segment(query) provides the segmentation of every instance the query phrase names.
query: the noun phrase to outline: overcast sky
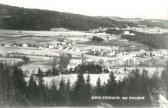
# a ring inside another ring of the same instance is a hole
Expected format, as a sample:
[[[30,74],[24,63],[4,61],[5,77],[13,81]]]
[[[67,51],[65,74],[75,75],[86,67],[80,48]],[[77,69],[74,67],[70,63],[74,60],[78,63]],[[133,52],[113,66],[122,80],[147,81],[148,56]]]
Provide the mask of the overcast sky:
[[[0,3],[5,4],[16,6],[18,6],[28,8],[35,8],[52,10],[64,12],[69,12],[78,14],[82,14],[92,16],[117,16],[127,18],[139,18],[158,19],[168,19],[168,0],[0,0]]]

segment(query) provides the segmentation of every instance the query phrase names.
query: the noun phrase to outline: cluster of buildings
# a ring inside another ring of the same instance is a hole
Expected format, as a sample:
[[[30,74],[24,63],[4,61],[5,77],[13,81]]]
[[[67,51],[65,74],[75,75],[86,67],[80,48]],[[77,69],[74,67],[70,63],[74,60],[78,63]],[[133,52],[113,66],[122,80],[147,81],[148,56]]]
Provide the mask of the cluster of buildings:
[[[93,48],[89,49],[86,53],[86,54],[98,56],[112,57],[120,56],[129,54],[129,53],[125,51],[122,51],[118,48],[120,47],[115,47],[113,48],[109,49],[111,50],[107,49],[99,48],[101,49],[97,48],[98,49]]]
[[[142,26],[144,25],[139,25],[139,27],[134,27],[124,28],[122,29],[127,31],[131,30],[144,33],[155,34],[160,34],[168,32],[168,30],[167,29],[163,29],[158,27],[154,27],[150,28],[145,26],[146,25]]]
[[[127,26],[127,28],[106,28],[100,27],[96,29],[93,29],[89,30],[89,32],[94,33],[98,33],[102,32],[100,33],[105,32],[109,29],[119,30],[123,31],[123,34],[126,35],[134,35],[136,34],[129,32],[131,31],[135,31],[144,33],[155,34],[160,34],[168,32],[168,30],[166,29],[161,28],[157,27],[148,27],[145,25],[138,25],[138,27],[131,27]]]
[[[87,50],[86,54],[91,55],[105,57],[111,57],[115,58],[111,60],[108,58],[106,58],[110,60],[106,62],[109,66],[105,66],[107,67],[120,66],[131,66],[129,67],[136,66],[147,66],[151,67],[156,66],[164,66],[166,62],[167,59],[168,61],[168,50],[164,49],[155,49],[151,50],[147,49],[142,49],[130,51],[127,51],[126,47],[125,49],[124,47],[122,51],[122,47],[121,47],[114,48],[108,49],[100,48],[91,48]]]
[[[125,30],[124,32],[123,30],[123,35],[130,35],[134,36],[135,34],[129,31],[130,30]]]
[[[36,47],[36,45],[35,44],[27,43],[18,43],[12,42],[14,43],[10,42],[12,43],[2,43],[1,46],[10,47],[8,46],[19,47]]]
[[[168,58],[168,50],[162,49],[157,49],[151,50],[145,49],[141,49],[139,54],[136,56],[141,57],[155,57],[153,56],[158,57],[160,57],[164,59],[164,58]]]
[[[99,27],[96,29],[90,29],[89,32],[94,33],[103,32],[109,29],[110,28],[104,27]]]
[[[10,46],[13,47],[21,47],[25,48],[30,47],[43,48],[56,49],[63,50],[76,51],[80,51],[80,49],[74,46],[77,45],[73,42],[66,41],[62,42],[56,41],[52,41],[54,42],[48,42],[34,43],[14,43],[16,42],[12,43],[2,43],[1,46],[10,47]]]

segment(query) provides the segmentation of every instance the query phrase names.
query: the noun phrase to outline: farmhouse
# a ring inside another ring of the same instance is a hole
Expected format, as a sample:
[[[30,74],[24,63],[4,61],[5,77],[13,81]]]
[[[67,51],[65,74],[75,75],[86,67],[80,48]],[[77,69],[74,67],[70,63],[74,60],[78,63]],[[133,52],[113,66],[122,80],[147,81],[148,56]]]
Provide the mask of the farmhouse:
[[[111,51],[107,53],[107,56],[116,56],[117,52],[115,51]]]
[[[28,47],[28,44],[24,43],[23,45],[22,43],[22,47]]]
[[[48,48],[55,48],[51,45],[49,45]]]

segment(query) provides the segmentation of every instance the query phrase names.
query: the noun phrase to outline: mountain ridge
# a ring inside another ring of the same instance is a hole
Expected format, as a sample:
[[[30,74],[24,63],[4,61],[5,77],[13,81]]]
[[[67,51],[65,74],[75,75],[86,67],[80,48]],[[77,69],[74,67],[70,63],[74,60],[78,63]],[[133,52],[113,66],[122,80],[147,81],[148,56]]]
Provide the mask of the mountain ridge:
[[[0,29],[28,30],[49,30],[52,28],[64,28],[72,30],[76,30],[85,31],[101,27],[110,27],[108,28],[115,27],[124,28],[128,26],[132,27],[136,27],[139,25],[139,21],[138,23],[127,21],[128,20],[119,21],[115,19],[113,19],[109,17],[99,17],[89,16],[71,13],[55,11],[50,10],[36,9],[32,9],[20,7],[12,6],[1,4],[0,5]],[[164,28],[168,28],[168,25],[160,24],[160,26]],[[148,21],[144,23],[149,23],[149,25],[154,26],[151,24],[152,23]],[[157,25],[159,24],[154,24]]]

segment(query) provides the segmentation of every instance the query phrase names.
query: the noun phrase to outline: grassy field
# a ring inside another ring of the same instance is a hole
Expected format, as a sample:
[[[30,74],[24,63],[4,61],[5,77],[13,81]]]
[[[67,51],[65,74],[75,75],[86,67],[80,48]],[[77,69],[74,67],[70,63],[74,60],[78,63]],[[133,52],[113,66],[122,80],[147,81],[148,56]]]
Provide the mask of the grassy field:
[[[0,62],[2,63],[6,63],[10,65],[13,65],[19,62],[22,62],[23,60],[19,58],[8,58],[0,57]]]
[[[82,42],[83,41],[88,41],[88,39],[89,39],[94,35],[99,35],[97,34],[88,33],[82,32],[72,31],[66,32],[62,32],[46,31],[26,31],[10,30],[0,30],[0,39],[6,40],[4,41],[7,42],[12,42],[10,41],[19,42],[32,42],[30,43],[37,42],[45,42],[56,40],[60,38],[63,38],[69,40],[78,41]],[[1,42],[5,42],[3,41],[1,40]]]

